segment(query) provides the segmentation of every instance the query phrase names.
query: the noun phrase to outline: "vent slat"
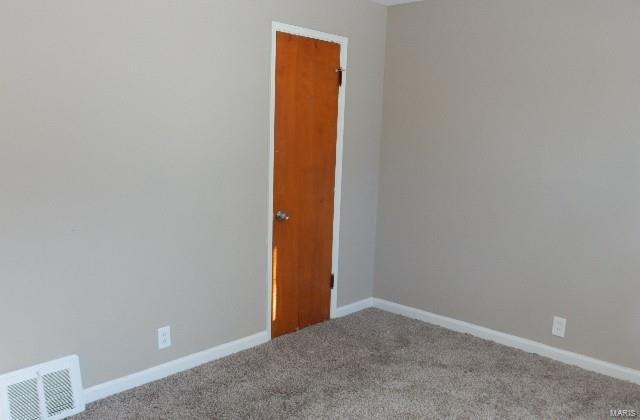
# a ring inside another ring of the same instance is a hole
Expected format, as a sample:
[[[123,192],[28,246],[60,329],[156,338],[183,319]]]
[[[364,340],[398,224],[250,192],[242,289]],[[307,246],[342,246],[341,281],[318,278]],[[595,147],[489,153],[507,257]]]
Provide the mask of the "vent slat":
[[[11,420],[36,420],[40,419],[40,413],[38,389],[38,378],[33,378],[15,384],[9,385],[7,389],[7,392],[9,400],[9,412]]]
[[[69,370],[61,370],[44,375],[43,379],[45,399],[48,415],[51,416],[74,408],[74,398],[70,374]]]

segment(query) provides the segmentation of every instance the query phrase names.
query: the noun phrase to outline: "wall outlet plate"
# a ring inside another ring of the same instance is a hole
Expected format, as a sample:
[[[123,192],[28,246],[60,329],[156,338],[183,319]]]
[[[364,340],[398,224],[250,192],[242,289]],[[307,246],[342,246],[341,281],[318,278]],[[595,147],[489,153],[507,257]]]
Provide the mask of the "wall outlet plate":
[[[171,346],[171,331],[170,326],[166,326],[158,329],[158,349],[160,350],[165,349]]]
[[[564,338],[565,337],[567,320],[564,318],[559,317],[555,316],[553,322],[552,331],[552,335]]]

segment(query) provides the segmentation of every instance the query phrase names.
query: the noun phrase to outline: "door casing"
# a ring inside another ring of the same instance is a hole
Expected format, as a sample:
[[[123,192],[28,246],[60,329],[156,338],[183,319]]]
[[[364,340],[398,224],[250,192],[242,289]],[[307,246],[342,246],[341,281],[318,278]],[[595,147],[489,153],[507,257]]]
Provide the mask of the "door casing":
[[[334,275],[334,286],[331,292],[330,317],[334,318],[336,314],[339,278],[339,258],[341,197],[343,154],[344,121],[345,109],[345,99],[347,79],[347,60],[348,38],[336,35],[274,21],[272,27],[271,66],[270,109],[270,123],[269,144],[268,183],[267,189],[268,193],[267,214],[268,227],[267,244],[267,296],[266,329],[269,337],[271,337],[272,313],[272,257],[273,235],[274,173],[275,117],[276,69],[276,33],[281,32],[340,44],[340,62],[343,69],[342,86],[339,91],[338,102],[338,108],[335,181],[332,258],[332,271]]]

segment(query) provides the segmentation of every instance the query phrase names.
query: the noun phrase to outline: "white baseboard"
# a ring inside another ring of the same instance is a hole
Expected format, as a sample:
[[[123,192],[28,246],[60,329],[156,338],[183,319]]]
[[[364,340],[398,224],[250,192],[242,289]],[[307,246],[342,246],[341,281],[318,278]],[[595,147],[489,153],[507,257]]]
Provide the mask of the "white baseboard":
[[[373,298],[373,307],[400,315],[419,320],[455,331],[469,334],[528,352],[533,353],[588,370],[620,379],[640,384],[640,371],[554,347],[530,340],[451,318],[435,314],[422,310],[391,302],[381,299]]]
[[[640,371],[618,365],[523,338],[411,307],[376,298],[368,298],[337,308],[333,318],[342,317],[372,307],[446,328],[457,332],[466,333],[511,347],[550,358],[561,362],[620,379],[640,384]],[[155,367],[85,389],[84,392],[85,402],[90,403],[172,375],[256,346],[268,342],[271,338],[266,330],[256,334],[217,346],[207,350],[177,359]]]
[[[365,309],[373,307],[373,298],[367,298],[362,300],[346,305],[337,308],[334,314],[333,318],[340,318]]]
[[[267,331],[262,332],[230,342],[190,355],[120,378],[85,389],[84,394],[85,402],[90,403],[131,389],[142,385],[162,379],[174,374],[197,367],[201,365],[249,348],[262,344],[269,341],[270,337]]]

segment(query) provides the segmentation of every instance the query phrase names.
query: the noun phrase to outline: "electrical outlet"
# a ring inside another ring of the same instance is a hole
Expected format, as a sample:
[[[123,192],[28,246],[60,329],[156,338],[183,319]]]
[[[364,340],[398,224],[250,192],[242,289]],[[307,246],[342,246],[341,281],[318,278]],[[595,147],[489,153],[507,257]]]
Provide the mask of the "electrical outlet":
[[[160,350],[165,349],[171,346],[171,333],[170,326],[166,326],[158,329],[158,349]]]
[[[567,320],[563,318],[555,316],[553,321],[552,332],[553,335],[564,338],[565,337],[566,327]]]

